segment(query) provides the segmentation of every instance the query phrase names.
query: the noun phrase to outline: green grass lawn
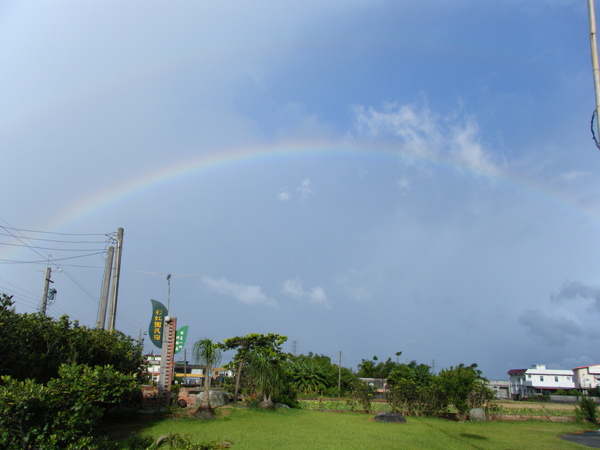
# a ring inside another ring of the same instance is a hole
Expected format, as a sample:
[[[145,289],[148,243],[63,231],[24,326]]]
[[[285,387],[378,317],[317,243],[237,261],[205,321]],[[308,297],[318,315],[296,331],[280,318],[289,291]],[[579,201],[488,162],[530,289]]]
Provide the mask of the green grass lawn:
[[[591,424],[541,422],[506,422],[462,423],[439,419],[408,418],[406,424],[377,423],[373,419],[374,415],[348,412],[339,413],[293,409],[283,409],[275,411],[264,411],[242,408],[220,408],[218,420],[204,421],[187,417],[152,420],[143,423],[139,434],[156,437],[170,433],[190,436],[193,442],[226,441],[234,442],[232,449],[371,449],[425,448],[430,449],[562,449],[583,447],[560,439],[559,435],[599,429]]]

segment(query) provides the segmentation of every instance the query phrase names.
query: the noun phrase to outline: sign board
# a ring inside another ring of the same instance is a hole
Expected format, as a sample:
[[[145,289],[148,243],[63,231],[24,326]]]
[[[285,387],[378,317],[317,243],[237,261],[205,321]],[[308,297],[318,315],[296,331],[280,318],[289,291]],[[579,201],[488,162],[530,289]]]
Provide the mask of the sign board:
[[[181,351],[185,345],[187,335],[189,326],[184,326],[177,330],[176,334],[175,347],[174,353],[176,354],[177,353]]]
[[[155,300],[151,300],[152,304],[152,317],[149,326],[149,336],[152,343],[158,348],[162,348],[164,318],[166,317],[167,313],[167,309],[162,303]]]

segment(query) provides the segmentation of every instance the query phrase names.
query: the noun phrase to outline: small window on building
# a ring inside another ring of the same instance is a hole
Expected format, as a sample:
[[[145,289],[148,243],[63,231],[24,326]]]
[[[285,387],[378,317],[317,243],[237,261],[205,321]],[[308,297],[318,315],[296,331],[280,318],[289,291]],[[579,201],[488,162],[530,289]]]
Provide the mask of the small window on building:
[[[527,379],[531,380],[531,376],[532,378],[531,374],[527,374]]]
[[[544,376],[540,376],[540,381],[544,381]]]
[[[558,376],[553,377],[556,379],[553,381],[557,382],[560,381],[558,379]]]

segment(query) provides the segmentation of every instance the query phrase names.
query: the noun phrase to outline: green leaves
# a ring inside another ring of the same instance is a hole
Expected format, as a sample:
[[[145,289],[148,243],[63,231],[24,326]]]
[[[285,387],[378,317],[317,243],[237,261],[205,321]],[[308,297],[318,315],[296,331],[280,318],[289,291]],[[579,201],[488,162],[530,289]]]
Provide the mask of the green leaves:
[[[137,381],[141,381],[144,362],[141,347],[133,339],[118,332],[112,332],[84,327],[64,316],[57,320],[38,314],[19,314],[14,311],[10,297],[3,295],[0,299],[0,353],[3,357],[3,363],[0,367],[0,448],[92,448],[89,434],[107,408],[119,405],[124,397],[132,395]]]
[[[10,299],[4,295],[0,303],[0,352],[3,356],[3,363],[0,367],[0,375],[9,375],[14,378],[23,380],[30,377],[43,384],[57,376],[61,363],[77,363],[91,366],[111,364],[117,370],[124,373],[135,373],[142,377],[144,360],[141,346],[128,336],[116,331],[112,332],[107,330],[91,329],[70,321],[68,317],[64,316],[57,320],[38,314],[19,314],[10,309]]]
[[[81,448],[90,448],[91,439],[89,437],[93,428],[109,406],[117,406],[125,395],[134,390],[136,385],[135,376],[119,373],[111,366],[98,366],[93,368],[75,364],[65,364],[59,367],[59,376],[42,385],[30,379],[18,380],[8,376],[0,377],[0,448],[62,448],[71,445]]]

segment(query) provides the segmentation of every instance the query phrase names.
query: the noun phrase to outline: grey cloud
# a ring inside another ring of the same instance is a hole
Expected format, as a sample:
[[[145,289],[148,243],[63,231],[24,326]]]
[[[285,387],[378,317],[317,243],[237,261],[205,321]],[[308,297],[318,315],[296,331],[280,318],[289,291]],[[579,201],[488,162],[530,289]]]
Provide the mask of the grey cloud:
[[[590,286],[577,281],[567,281],[562,285],[557,294],[552,296],[552,300],[556,302],[561,302],[577,300],[590,300],[593,302],[592,309],[600,313],[600,287]]]
[[[573,320],[565,317],[557,316],[552,316],[543,311],[537,310],[525,310],[519,318],[519,323],[528,329],[529,333],[541,340],[547,345],[555,347],[559,347],[564,346],[567,340],[572,337],[580,337],[585,334],[580,324]]]

